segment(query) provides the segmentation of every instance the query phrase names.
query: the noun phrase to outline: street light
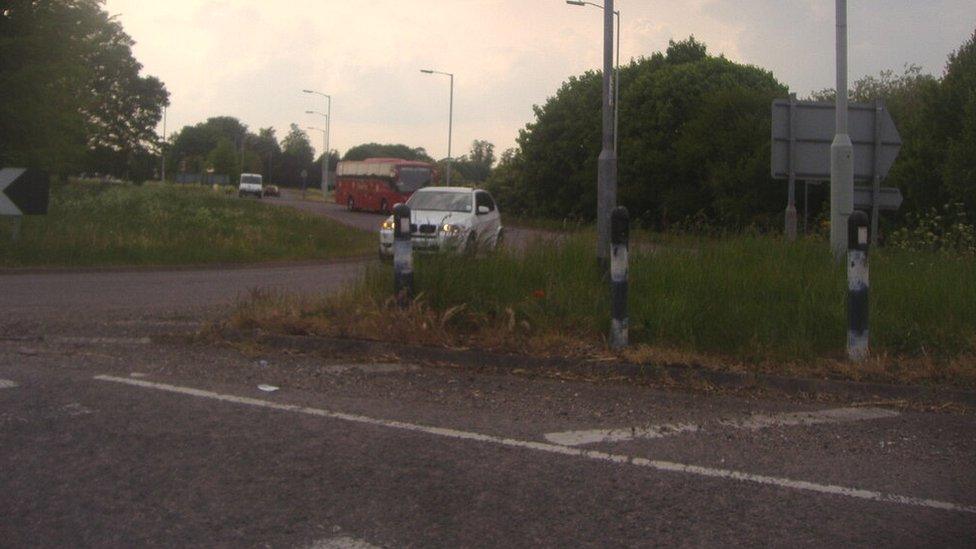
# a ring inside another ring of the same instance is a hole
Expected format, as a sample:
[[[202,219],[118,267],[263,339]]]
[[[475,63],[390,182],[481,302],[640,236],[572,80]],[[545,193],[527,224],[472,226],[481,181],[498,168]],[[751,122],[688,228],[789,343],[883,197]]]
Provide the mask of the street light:
[[[451,164],[452,160],[451,153],[452,131],[453,115],[453,85],[454,75],[450,73],[426,69],[421,69],[421,72],[427,74],[438,74],[445,75],[450,77],[450,92],[449,115],[449,125],[448,146],[446,175],[446,185],[451,186]]]
[[[327,119],[326,125],[325,148],[327,153],[329,153],[331,149],[330,145],[331,129],[331,95],[316,91],[307,89],[303,89],[303,93],[317,95],[327,98],[327,114],[319,113],[317,114],[323,114]],[[327,192],[328,186],[328,165],[325,165],[322,176],[322,190],[323,194]],[[305,112],[310,113],[310,111]]]
[[[604,269],[609,267],[610,244],[610,224],[611,212],[616,207],[617,184],[617,155],[615,145],[614,99],[611,72],[613,68],[613,18],[615,14],[613,0],[606,0],[603,7],[604,21],[602,97],[602,143],[601,152],[598,159],[597,204],[597,261],[600,267]],[[579,2],[569,2],[574,5],[579,5]]]
[[[327,173],[329,167],[330,157],[330,151],[326,150],[323,155],[321,163],[322,165],[323,174]],[[312,126],[308,126],[305,128],[309,130],[320,131],[323,133],[323,143],[327,142],[327,130]],[[324,197],[328,187],[327,183],[325,183],[322,188],[323,196]],[[311,113],[313,111],[307,111]]]
[[[319,111],[309,110],[305,114],[312,114],[321,116],[326,119],[326,130],[322,130],[324,135],[323,139],[324,143],[324,152],[322,162],[322,171],[323,175],[322,184],[322,190],[324,194],[328,189],[328,172],[330,165],[330,159],[331,151],[329,147],[329,140],[328,129],[330,126],[330,116],[327,114]],[[312,129],[319,129],[317,128],[309,127]]]
[[[613,14],[616,16],[617,27],[616,46],[616,63],[614,90],[614,151],[619,152],[618,145],[619,99],[620,53],[620,39],[621,29],[620,14],[619,10],[614,10]],[[580,0],[566,0],[566,4],[577,6],[583,6],[587,5],[596,7],[602,10],[604,6],[591,2]]]

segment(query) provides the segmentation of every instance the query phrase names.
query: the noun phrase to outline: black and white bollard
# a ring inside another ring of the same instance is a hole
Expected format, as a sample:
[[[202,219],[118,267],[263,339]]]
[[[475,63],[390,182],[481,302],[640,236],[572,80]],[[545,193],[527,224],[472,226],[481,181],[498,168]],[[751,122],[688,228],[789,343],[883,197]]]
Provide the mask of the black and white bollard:
[[[394,232],[393,255],[394,279],[394,293],[397,304],[403,307],[407,306],[413,297],[413,273],[410,208],[404,204],[397,204],[394,208]]]
[[[850,361],[860,361],[868,357],[869,347],[869,263],[868,259],[869,241],[869,222],[867,214],[862,211],[854,211],[848,219],[848,249],[847,266],[848,288],[847,308],[848,320],[848,334],[847,353]]]
[[[611,239],[610,262],[611,288],[611,324],[610,345],[612,349],[618,350],[628,346],[628,317],[627,308],[628,286],[628,251],[629,229],[629,215],[627,209],[621,206],[613,210],[611,218]]]

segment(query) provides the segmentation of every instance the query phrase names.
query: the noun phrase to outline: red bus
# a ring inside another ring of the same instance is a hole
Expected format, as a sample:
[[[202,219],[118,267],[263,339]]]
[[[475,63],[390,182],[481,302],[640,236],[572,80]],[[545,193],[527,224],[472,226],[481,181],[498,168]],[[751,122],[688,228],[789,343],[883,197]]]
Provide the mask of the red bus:
[[[337,204],[345,204],[349,210],[362,210],[389,213],[396,203],[406,202],[413,192],[435,182],[436,172],[434,165],[429,163],[392,158],[372,158],[361,161],[342,161],[338,163],[336,179],[335,200]]]

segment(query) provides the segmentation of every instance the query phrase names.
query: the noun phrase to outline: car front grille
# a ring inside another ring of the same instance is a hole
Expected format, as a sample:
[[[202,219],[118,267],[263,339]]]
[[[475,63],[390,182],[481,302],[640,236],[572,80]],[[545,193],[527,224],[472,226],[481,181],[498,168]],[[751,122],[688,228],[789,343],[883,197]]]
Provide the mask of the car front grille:
[[[422,234],[431,234],[436,233],[436,225],[428,224],[424,224],[419,226],[419,232]]]

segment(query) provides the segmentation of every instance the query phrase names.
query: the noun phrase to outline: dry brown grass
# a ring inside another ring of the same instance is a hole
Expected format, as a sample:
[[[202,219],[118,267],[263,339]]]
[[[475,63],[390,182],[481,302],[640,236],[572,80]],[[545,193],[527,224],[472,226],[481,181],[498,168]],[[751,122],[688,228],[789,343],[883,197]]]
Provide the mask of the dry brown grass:
[[[503,315],[494,318],[470,311],[466,305],[459,305],[440,312],[430,307],[421,293],[408,308],[397,307],[392,298],[382,303],[354,292],[335,296],[314,298],[267,290],[256,290],[239,302],[226,325],[241,330],[259,329],[270,333],[362,339],[458,349],[476,348],[493,351],[518,353],[536,357],[560,357],[580,359],[596,363],[623,360],[631,363],[671,366],[690,366],[714,371],[771,374],[800,377],[842,379],[858,381],[908,384],[931,384],[964,388],[976,388],[976,357],[968,355],[948,359],[932,357],[901,357],[884,354],[873,356],[860,364],[833,357],[790,361],[774,360],[745,361],[726,356],[648,345],[636,345],[617,354],[609,351],[602,336],[582,329],[570,332],[534,327],[510,309]]]

